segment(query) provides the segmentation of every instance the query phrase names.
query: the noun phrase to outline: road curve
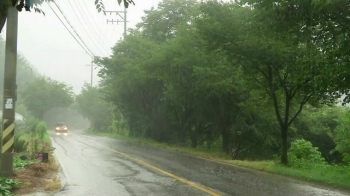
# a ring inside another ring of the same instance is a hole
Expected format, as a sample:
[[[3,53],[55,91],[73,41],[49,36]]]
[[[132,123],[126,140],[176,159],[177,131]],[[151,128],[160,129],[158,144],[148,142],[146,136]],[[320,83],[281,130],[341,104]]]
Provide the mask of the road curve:
[[[65,187],[55,195],[74,196],[84,195],[89,196],[97,195],[112,196],[136,196],[140,195],[165,196],[171,195],[182,196],[210,195],[217,196],[221,195],[246,196],[341,196],[350,195],[350,193],[332,190],[319,186],[280,176],[224,164],[179,153],[170,152],[165,150],[109,138],[90,135],[80,131],[71,131],[68,136],[58,136],[51,134],[52,143],[55,148],[55,154],[62,168],[65,178]]]

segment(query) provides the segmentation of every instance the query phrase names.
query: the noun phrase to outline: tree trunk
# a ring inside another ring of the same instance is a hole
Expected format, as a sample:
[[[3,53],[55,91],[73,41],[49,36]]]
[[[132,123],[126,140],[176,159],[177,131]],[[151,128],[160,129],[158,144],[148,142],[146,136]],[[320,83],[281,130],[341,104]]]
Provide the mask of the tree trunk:
[[[186,128],[184,127],[183,126],[180,130],[180,132],[178,136],[178,140],[180,145],[183,146],[187,145],[186,144]]]
[[[285,125],[281,126],[281,137],[282,141],[281,156],[281,163],[284,165],[288,165],[288,144],[287,140],[288,132],[288,125]]]
[[[192,148],[196,148],[198,145],[198,137],[196,133],[192,133],[191,136],[191,146]]]
[[[230,152],[229,145],[229,137],[230,135],[228,130],[227,129],[223,129],[222,134],[222,150],[227,154],[231,153]]]
[[[134,128],[134,123],[133,125],[134,122],[132,117],[131,120],[128,120],[129,136],[134,137],[136,136],[136,132]]]
[[[5,3],[1,4],[0,5],[0,14],[1,12],[0,17],[0,35],[5,24],[7,18],[9,6],[8,8],[8,5]]]

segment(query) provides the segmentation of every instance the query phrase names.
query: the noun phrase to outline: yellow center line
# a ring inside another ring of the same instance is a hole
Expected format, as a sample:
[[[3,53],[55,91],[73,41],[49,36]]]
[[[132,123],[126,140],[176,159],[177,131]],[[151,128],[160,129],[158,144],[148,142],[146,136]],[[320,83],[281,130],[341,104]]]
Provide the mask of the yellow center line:
[[[202,191],[210,195],[215,196],[220,196],[222,195],[209,189],[205,187],[190,181],[181,177],[175,175],[159,168],[150,164],[146,162],[118,151],[95,142],[95,144],[96,144],[104,148],[116,153],[143,165],[144,165],[157,171],[173,178],[184,183]]]

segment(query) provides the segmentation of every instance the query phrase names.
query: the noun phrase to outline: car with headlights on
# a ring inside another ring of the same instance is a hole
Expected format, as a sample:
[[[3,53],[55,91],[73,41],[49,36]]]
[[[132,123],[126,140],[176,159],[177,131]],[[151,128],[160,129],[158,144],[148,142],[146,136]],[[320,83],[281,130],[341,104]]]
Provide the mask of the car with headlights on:
[[[63,122],[60,122],[56,123],[55,127],[55,131],[56,135],[61,135],[61,134],[65,136],[69,135],[68,134],[68,126]]]

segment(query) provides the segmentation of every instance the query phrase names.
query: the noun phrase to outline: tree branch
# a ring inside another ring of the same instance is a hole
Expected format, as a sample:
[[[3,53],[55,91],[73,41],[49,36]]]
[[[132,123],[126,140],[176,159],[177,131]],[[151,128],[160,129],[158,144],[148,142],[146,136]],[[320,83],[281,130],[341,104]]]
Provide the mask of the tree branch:
[[[307,79],[303,82],[300,84],[296,86],[295,90],[291,90],[294,92],[291,94],[293,98],[297,92],[298,91],[302,88],[303,88],[304,85],[309,82],[313,80],[309,78]]]
[[[271,96],[271,97],[273,100],[274,108],[277,119],[281,127],[283,126],[283,123],[280,113],[277,99],[275,89],[273,85],[273,79],[272,70],[270,66],[268,66],[268,70],[269,80],[268,78],[269,85]]]
[[[299,108],[297,112],[290,121],[289,123],[288,121],[288,126],[290,126],[296,118],[301,112],[303,107],[311,97],[314,93],[315,92],[311,92],[306,96],[305,96],[301,103],[300,102]]]
[[[250,77],[254,79],[260,86],[261,84],[262,89],[263,87],[264,89],[268,94],[270,96],[272,96],[268,88],[262,84],[262,82],[255,77],[251,74],[250,73]]]

